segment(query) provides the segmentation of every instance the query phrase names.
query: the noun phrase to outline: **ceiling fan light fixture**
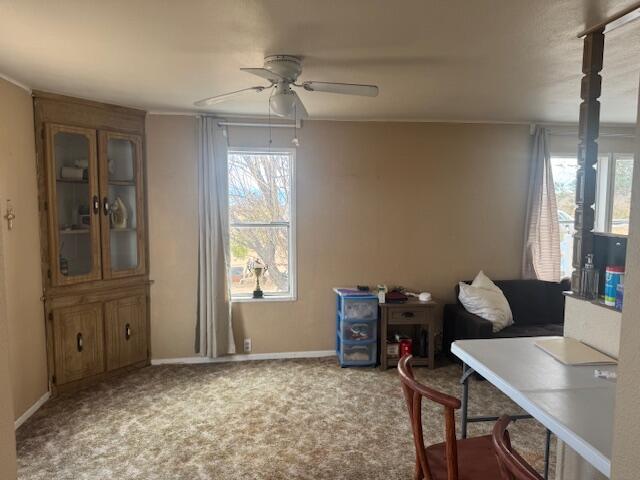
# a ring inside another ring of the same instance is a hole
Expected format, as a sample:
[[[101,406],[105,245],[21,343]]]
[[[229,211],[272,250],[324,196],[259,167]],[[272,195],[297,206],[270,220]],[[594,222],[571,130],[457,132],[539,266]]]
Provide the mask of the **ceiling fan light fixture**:
[[[276,115],[281,116],[286,116],[290,115],[293,109],[295,102],[295,96],[294,92],[290,91],[276,92],[270,99],[270,105],[271,109]]]

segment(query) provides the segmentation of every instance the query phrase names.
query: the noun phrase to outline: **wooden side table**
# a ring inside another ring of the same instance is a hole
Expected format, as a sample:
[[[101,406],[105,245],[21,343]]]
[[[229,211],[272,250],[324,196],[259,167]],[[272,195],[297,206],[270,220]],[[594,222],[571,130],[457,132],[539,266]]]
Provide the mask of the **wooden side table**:
[[[436,337],[442,333],[442,322],[437,319],[435,313],[437,303],[433,301],[421,302],[411,297],[406,303],[388,303],[380,304],[381,315],[380,320],[380,369],[385,370],[390,367],[396,366],[399,358],[388,358],[386,340],[394,326],[413,326],[415,331],[413,348],[414,356],[412,363],[418,366],[427,366],[432,370],[435,364]],[[427,333],[427,357],[417,356],[418,345],[416,341],[421,329],[425,329]]]

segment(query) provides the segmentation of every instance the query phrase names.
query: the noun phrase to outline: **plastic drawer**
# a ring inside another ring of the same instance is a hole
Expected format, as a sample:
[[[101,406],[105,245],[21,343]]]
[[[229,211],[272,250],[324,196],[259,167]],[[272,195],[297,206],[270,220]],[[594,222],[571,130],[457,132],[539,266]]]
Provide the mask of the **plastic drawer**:
[[[376,298],[342,298],[341,315],[343,320],[373,320],[377,319],[378,313],[378,302]]]
[[[376,361],[377,348],[377,343],[375,341],[365,344],[353,344],[341,343],[339,355],[341,366],[354,366],[375,365]]]
[[[342,339],[349,342],[354,341],[359,342],[377,340],[377,321],[366,321],[354,320],[356,321],[341,320],[340,330]]]

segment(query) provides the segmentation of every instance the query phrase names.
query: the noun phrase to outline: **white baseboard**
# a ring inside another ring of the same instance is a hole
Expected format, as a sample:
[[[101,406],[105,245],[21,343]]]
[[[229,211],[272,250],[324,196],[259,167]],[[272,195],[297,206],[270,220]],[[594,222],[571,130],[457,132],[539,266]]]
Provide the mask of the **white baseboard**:
[[[16,430],[24,423],[49,399],[51,394],[50,392],[46,392],[43,396],[39,398],[36,402],[15,421],[15,428]]]
[[[273,353],[237,354],[214,358],[210,358],[202,356],[174,358],[152,359],[151,362],[152,365],[174,364],[195,364],[218,363],[265,360],[304,358],[317,358],[335,356],[335,350],[324,350],[322,351],[279,352]]]

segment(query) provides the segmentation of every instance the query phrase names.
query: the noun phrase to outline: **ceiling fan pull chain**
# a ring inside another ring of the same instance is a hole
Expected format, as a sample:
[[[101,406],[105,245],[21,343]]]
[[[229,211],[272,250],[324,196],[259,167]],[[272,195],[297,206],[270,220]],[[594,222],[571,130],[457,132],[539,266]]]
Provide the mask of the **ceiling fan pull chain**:
[[[297,135],[297,104],[294,104],[294,137],[292,141],[292,144],[296,147],[300,146],[299,145],[299,141]]]
[[[271,97],[272,97],[275,90],[273,88],[269,97],[268,106],[268,122],[269,138],[268,147],[269,153],[271,150],[272,140],[272,136],[271,115]]]
[[[268,118],[269,130],[269,138],[268,147],[269,151],[271,151],[272,141],[272,134],[271,117],[270,106],[269,108],[269,114]]]

